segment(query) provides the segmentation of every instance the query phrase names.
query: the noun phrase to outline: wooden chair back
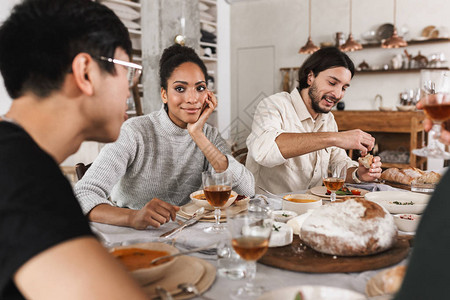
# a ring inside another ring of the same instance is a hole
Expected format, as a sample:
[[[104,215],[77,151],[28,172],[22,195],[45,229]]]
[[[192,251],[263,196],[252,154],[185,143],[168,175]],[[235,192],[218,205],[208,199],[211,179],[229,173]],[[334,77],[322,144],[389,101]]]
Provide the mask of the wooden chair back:
[[[75,167],[76,174],[79,181],[82,177],[83,177],[88,168],[93,164],[91,163],[86,165],[83,163],[77,163]]]

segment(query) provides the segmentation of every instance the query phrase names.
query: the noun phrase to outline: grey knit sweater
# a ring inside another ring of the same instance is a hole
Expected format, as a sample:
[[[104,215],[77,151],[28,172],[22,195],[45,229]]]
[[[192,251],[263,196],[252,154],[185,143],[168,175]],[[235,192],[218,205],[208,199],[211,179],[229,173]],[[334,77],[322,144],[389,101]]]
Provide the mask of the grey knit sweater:
[[[140,209],[150,200],[155,197],[175,205],[182,205],[189,202],[191,193],[201,188],[201,173],[212,168],[208,161],[192,139],[186,129],[179,128],[170,119],[164,109],[143,116],[132,118],[123,124],[118,141],[105,146],[84,176],[75,186],[75,193],[85,214],[98,205],[104,203],[120,207],[135,209]],[[233,189],[238,193],[253,196],[255,191],[253,175],[245,166],[236,161],[216,128],[205,123],[203,131],[208,139],[223,153],[228,157],[228,170],[233,175]]]

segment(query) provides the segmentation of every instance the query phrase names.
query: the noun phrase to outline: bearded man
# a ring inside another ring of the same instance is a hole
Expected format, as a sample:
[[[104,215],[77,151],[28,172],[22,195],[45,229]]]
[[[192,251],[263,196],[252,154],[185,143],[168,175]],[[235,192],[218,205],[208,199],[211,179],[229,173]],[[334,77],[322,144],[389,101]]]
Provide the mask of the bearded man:
[[[299,69],[299,86],[290,93],[282,92],[266,98],[259,103],[255,112],[251,133],[247,139],[248,154],[245,166],[254,174],[257,188],[256,192],[261,192],[258,187],[264,188],[274,193],[284,193],[309,189],[315,186],[322,185],[322,179],[330,164],[337,162],[347,162],[346,182],[356,183],[373,181],[381,175],[381,162],[379,157],[374,157],[369,169],[347,157],[345,149],[356,149],[361,151],[361,155],[365,156],[374,146],[375,140],[371,135],[358,129],[354,130],[339,132],[334,116],[330,111],[344,96],[354,74],[354,64],[347,55],[336,48],[331,47],[318,50],[309,57]]]

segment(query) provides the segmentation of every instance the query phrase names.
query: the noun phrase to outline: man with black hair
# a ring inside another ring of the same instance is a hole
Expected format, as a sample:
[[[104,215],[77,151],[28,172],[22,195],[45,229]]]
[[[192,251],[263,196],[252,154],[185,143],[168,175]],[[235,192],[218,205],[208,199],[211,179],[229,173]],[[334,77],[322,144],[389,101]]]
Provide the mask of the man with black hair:
[[[130,63],[131,43],[126,28],[112,11],[101,4],[88,0],[26,0],[16,6],[9,17],[0,28],[0,69],[7,90],[13,101],[10,110],[0,117],[0,261],[0,299],[146,299],[145,294],[120,265],[94,237],[68,182],[57,165],[77,150],[84,139],[111,143],[118,137],[121,125],[126,117],[126,100],[129,96],[129,86],[136,84],[142,66]]]
[[[254,117],[251,133],[247,139],[248,153],[246,165],[255,176],[256,186],[260,186],[274,193],[283,193],[308,189],[322,184],[322,176],[326,174],[328,165],[335,162],[342,161],[347,162],[347,182],[373,181],[381,175],[381,163],[379,157],[375,157],[369,169],[351,160],[346,154],[344,149],[358,149],[364,157],[373,148],[375,139],[371,135],[360,130],[354,130],[339,132],[333,116],[330,111],[343,97],[354,74],[354,65],[348,56],[334,47],[320,49],[313,54],[304,62],[299,71],[299,86],[290,93],[283,92],[271,96],[263,100],[258,104]]]

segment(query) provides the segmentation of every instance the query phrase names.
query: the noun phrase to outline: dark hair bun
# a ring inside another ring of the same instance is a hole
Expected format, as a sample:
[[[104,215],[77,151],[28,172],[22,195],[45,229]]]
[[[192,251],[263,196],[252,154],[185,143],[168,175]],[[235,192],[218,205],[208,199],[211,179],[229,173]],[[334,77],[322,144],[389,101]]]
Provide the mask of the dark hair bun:
[[[167,90],[167,81],[170,76],[175,69],[182,64],[188,62],[194,63],[198,65],[202,71],[206,80],[207,76],[207,70],[205,65],[198,55],[196,54],[195,50],[191,48],[186,46],[182,46],[178,44],[174,44],[164,50],[159,63],[160,83],[161,87]]]

